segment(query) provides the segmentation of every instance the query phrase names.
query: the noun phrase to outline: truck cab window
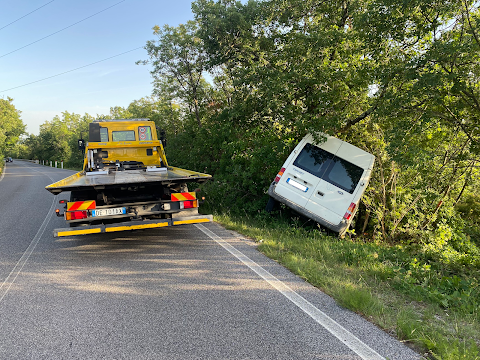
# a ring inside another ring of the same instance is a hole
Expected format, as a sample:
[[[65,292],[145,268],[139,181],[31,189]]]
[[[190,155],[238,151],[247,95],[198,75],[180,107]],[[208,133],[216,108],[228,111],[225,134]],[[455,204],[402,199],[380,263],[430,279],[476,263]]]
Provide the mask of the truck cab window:
[[[112,131],[112,141],[135,141],[135,131],[131,130],[127,130],[129,131]]]
[[[139,126],[138,129],[139,141],[153,140],[152,139],[152,132],[150,126]]]
[[[108,128],[101,127],[100,130],[100,142],[108,142]]]

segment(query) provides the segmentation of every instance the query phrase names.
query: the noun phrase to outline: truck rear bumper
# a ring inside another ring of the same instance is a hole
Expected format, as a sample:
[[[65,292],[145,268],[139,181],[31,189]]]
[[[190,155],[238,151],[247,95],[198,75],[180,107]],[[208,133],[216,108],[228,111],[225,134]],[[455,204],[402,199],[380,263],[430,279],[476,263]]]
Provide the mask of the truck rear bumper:
[[[213,221],[213,215],[197,215],[195,216],[180,217],[171,219],[148,220],[142,221],[129,221],[106,225],[101,225],[83,226],[76,228],[66,228],[54,229],[53,233],[54,237],[59,237],[103,233],[107,233],[132,230],[158,228],[172,226],[209,222]]]

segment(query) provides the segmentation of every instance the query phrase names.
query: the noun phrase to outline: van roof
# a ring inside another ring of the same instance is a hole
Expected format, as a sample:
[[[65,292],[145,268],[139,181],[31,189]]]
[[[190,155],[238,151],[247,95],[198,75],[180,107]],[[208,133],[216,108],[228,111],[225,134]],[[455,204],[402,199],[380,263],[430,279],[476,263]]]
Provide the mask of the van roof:
[[[305,142],[311,143],[323,149],[332,153],[337,156],[354,164],[360,167],[365,169],[372,168],[374,162],[375,156],[349,143],[334,137],[327,134],[319,133],[319,134],[324,136],[328,139],[324,143],[320,144],[315,144],[312,133],[304,137]]]

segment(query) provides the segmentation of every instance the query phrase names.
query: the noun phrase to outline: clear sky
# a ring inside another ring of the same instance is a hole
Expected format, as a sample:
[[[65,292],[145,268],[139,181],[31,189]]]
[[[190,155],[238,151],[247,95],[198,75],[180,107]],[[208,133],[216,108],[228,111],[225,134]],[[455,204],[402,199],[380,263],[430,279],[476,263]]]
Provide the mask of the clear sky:
[[[11,90],[6,90],[77,68],[144,46],[148,40],[156,39],[152,32],[152,26],[168,24],[174,26],[192,19],[191,0],[81,0],[15,0],[3,4],[0,14],[0,98],[11,97],[16,108],[22,112],[21,117],[29,133],[38,134],[40,125],[65,111],[81,114],[107,114],[112,106],[127,106],[132,101],[150,95],[152,90],[149,66],[135,65],[135,61],[147,59],[146,51],[141,49],[53,78]],[[16,50],[84,19],[91,17],[65,30],[17,51]],[[8,26],[8,24],[42,6],[43,7]],[[96,16],[91,16],[107,8]]]

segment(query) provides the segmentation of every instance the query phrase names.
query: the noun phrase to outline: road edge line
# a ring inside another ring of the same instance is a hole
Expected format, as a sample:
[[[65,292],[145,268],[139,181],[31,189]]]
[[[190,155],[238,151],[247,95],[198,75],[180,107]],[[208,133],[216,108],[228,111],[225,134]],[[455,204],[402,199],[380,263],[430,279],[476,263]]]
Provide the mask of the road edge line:
[[[383,357],[334,320],[331,318],[285,284],[233,246],[211,231],[200,224],[194,224],[197,228],[225,249],[267,282],[278,291],[319,324],[323,327],[364,360],[386,360]]]
[[[7,170],[6,163],[4,160],[4,164],[2,174],[0,176],[0,182],[2,181],[4,177]]]
[[[47,213],[45,218],[36,234],[25,251],[22,256],[18,261],[7,277],[0,286],[0,305],[4,298],[8,293],[11,287],[22,270],[38,243],[40,239],[43,235],[46,229],[47,225],[51,218],[48,214],[52,214],[55,207],[56,197],[54,197],[50,208]],[[8,283],[7,287],[3,290],[4,286]],[[49,177],[53,182],[53,179],[48,175],[45,176]],[[11,281],[8,280],[13,277]]]

